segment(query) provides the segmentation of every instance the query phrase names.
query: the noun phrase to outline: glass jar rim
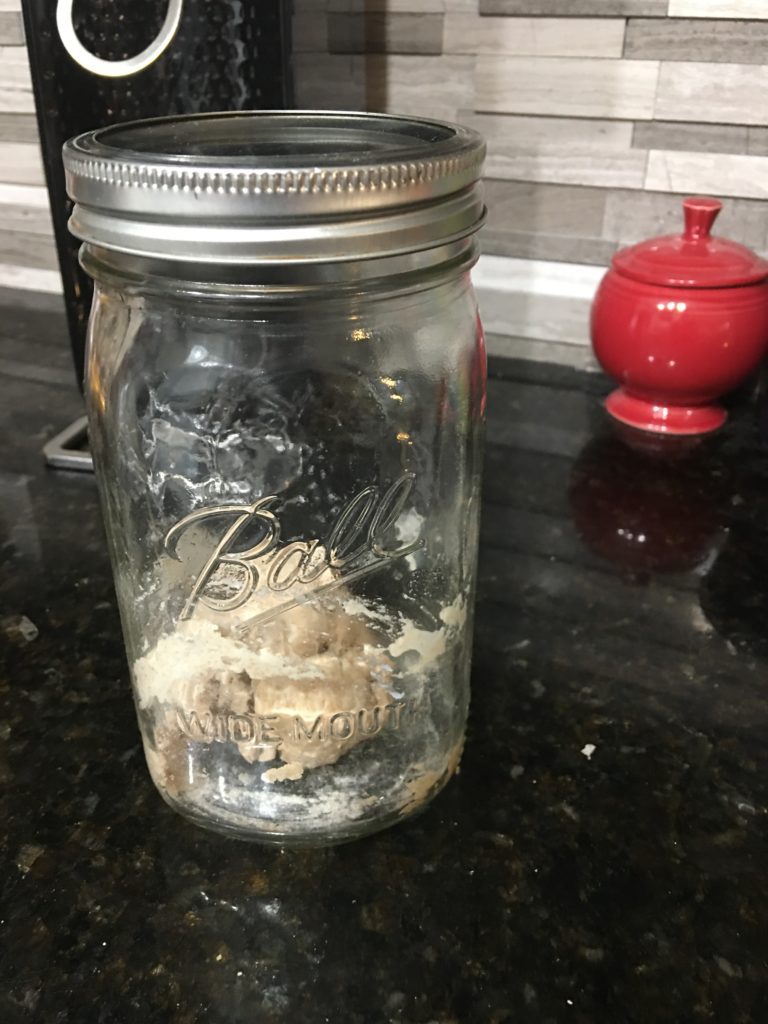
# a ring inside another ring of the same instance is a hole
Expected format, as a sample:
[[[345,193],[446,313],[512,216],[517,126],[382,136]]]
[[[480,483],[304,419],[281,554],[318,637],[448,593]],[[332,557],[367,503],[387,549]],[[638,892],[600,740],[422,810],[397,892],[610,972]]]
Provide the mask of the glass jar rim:
[[[379,258],[437,246],[475,233],[486,214],[478,186],[486,147],[480,135],[470,129],[440,121],[392,115],[320,111],[228,112],[157,119],[108,127],[81,135],[65,144],[63,151],[68,193],[75,203],[69,229],[83,241],[124,253],[179,261],[240,264],[295,263]]]

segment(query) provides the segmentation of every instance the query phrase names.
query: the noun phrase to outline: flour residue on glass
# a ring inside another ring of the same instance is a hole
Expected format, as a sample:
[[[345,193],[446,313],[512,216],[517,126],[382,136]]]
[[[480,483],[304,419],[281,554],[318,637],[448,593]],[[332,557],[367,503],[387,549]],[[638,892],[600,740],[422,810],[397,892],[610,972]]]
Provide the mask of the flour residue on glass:
[[[257,814],[264,829],[287,819],[305,826],[314,815],[327,827],[357,819],[380,798],[374,797],[383,766],[400,781],[391,787],[393,805],[413,810],[414,794],[431,792],[431,782],[454,770],[458,756],[447,758],[439,721],[441,668],[465,626],[466,598],[460,594],[427,626],[339,585],[286,608],[285,596],[258,589],[236,610],[219,611],[199,602],[190,618],[180,620],[132,664],[139,711],[151,725],[147,756],[156,784],[171,800],[190,801],[202,796],[215,805],[224,824]],[[240,772],[230,762],[225,786],[220,759],[240,759]]]

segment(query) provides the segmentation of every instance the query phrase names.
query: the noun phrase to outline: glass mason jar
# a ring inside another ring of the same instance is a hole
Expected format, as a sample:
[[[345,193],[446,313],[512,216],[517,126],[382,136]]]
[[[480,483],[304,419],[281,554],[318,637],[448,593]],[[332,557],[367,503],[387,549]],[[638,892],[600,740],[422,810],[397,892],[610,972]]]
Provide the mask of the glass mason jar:
[[[89,329],[86,377],[91,437],[141,733],[152,779],[165,800],[194,823],[240,837],[279,843],[332,843],[375,831],[418,811],[457,770],[466,723],[486,358],[469,271],[477,255],[473,238],[485,212],[477,187],[484,148],[479,135],[453,125],[394,116],[285,112],[196,116],[120,125],[80,136],[64,147],[73,233],[84,242],[80,259],[97,284]]]

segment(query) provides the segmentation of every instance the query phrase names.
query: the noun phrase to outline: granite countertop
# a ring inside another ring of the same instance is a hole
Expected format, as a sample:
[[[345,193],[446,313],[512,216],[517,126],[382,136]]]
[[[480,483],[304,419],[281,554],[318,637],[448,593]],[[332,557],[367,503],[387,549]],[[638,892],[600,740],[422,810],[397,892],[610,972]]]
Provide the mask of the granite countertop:
[[[726,430],[696,448],[652,453],[631,449],[609,429],[598,402],[607,385],[600,377],[523,363],[493,363],[471,718],[460,774],[421,817],[377,836],[337,848],[286,852],[223,839],[191,826],[165,806],[149,781],[140,746],[93,478],[43,468],[41,444],[82,412],[60,319],[47,313],[4,309],[0,318],[0,563],[0,804],[3,824],[0,923],[0,1021],[80,1024],[320,1024],[472,1024],[597,1024],[768,1021],[768,675],[768,463],[757,401],[740,395]]]

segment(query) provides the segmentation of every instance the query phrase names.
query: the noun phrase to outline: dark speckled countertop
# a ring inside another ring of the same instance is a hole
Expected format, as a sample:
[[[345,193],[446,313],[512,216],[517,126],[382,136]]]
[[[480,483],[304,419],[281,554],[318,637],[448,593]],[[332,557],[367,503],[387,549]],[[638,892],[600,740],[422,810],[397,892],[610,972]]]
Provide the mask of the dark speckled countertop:
[[[43,468],[40,446],[81,412],[60,318],[43,312],[2,309],[0,319],[0,744],[1,807],[0,1021],[87,1024],[380,1024],[524,1024],[632,1024],[768,1022],[768,451],[760,439],[759,404],[742,395],[724,432],[692,450],[637,451],[611,433],[598,404],[607,384],[601,378],[524,363],[493,364],[471,721],[461,773],[421,818],[369,839],[330,850],[282,852],[221,839],[185,822],[164,805],[149,781],[139,743],[93,478]]]

